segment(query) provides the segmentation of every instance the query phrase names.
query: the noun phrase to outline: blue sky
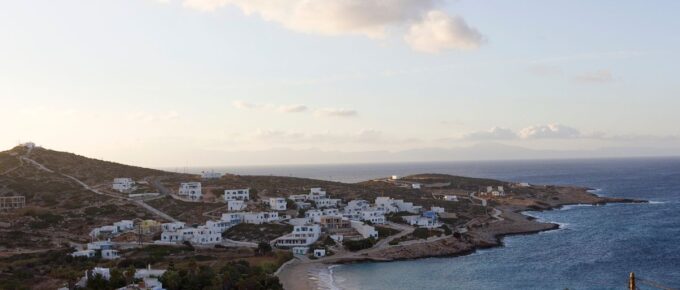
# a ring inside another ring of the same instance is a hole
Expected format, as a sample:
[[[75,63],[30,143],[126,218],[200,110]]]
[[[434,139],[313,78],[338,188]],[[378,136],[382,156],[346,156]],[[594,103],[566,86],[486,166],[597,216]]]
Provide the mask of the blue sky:
[[[0,5],[0,122],[4,123],[0,143],[6,149],[21,141],[32,140],[44,146],[117,161],[153,166],[229,162],[217,159],[192,160],[191,152],[241,152],[280,149],[358,152],[381,150],[394,152],[422,148],[455,148],[490,142],[541,150],[587,150],[628,147],[680,148],[679,85],[675,78],[680,40],[676,35],[680,22],[676,15],[680,5],[677,1],[558,1],[303,0],[185,0],[45,1],[6,1]]]

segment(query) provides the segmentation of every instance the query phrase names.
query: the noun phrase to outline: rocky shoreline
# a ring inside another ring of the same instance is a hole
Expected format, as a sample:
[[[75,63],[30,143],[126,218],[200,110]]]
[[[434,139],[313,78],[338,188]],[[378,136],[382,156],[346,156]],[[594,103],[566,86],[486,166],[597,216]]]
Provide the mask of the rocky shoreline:
[[[472,254],[479,250],[503,246],[503,238],[510,236],[536,234],[541,232],[559,229],[559,224],[540,222],[533,217],[523,214],[527,211],[545,211],[558,209],[571,205],[590,205],[595,206],[613,203],[644,203],[648,201],[630,199],[602,197],[590,192],[588,188],[570,187],[563,187],[563,190],[555,200],[547,201],[530,200],[522,204],[507,202],[495,207],[501,211],[500,219],[494,222],[471,228],[466,234],[459,238],[451,236],[407,245],[398,245],[376,250],[369,250],[350,257],[329,257],[321,261],[306,263],[294,262],[280,270],[279,277],[286,289],[318,289],[317,278],[313,277],[306,281],[300,281],[299,277],[291,276],[290,269],[298,274],[303,273],[313,276],[321,264],[325,265],[373,262],[387,262],[409,260],[436,257],[456,257]],[[292,280],[296,280],[293,284]]]

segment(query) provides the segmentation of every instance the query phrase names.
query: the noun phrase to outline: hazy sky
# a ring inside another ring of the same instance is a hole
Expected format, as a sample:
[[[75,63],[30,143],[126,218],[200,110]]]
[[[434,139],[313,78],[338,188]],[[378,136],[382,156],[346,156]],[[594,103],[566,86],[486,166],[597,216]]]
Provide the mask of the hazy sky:
[[[423,148],[449,148],[494,142],[535,149],[580,150],[615,147],[680,148],[680,84],[676,72],[680,63],[679,1],[553,1],[461,0],[457,1],[417,0],[58,0],[3,1],[0,5],[0,148],[10,148],[20,141],[32,140],[46,147],[145,166],[228,164],[229,160],[193,160],[190,152],[253,151],[285,148],[351,152],[381,150],[394,151]],[[325,160],[299,160],[302,164]]]

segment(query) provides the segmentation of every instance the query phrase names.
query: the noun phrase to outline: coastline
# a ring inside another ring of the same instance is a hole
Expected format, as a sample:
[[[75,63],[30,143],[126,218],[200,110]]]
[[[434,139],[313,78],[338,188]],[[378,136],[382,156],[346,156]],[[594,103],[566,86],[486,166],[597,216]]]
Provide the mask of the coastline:
[[[332,267],[343,264],[373,262],[387,262],[409,260],[437,257],[455,257],[469,255],[479,250],[504,246],[503,239],[509,236],[530,235],[560,229],[560,224],[540,221],[524,212],[558,210],[568,206],[595,206],[616,203],[648,203],[648,201],[629,199],[605,197],[597,195],[594,190],[589,188],[564,187],[570,189],[565,200],[544,206],[521,206],[503,205],[496,207],[500,212],[501,219],[493,223],[471,228],[467,235],[468,239],[459,240],[451,236],[433,241],[426,241],[406,246],[401,245],[391,246],[384,249],[363,251],[349,257],[331,257],[318,261],[306,261],[296,260],[281,267],[278,272],[278,276],[285,289],[341,289],[333,282]],[[332,276],[328,279],[321,279],[325,274]]]

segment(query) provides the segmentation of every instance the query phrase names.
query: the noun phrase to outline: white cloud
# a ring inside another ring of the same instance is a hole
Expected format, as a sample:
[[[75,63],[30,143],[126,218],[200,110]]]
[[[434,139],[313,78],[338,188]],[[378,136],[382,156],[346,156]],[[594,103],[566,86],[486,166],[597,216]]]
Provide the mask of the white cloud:
[[[357,111],[356,110],[340,108],[323,108],[325,109],[320,109],[316,111],[316,115],[318,116],[333,117],[353,117],[358,115]]]
[[[603,83],[610,82],[614,80],[614,78],[612,74],[609,70],[597,70],[599,71],[588,72],[578,75],[575,78],[576,81],[590,83]]]
[[[444,2],[437,0],[184,0],[182,5],[192,9],[209,12],[225,6],[234,6],[239,8],[247,15],[256,15],[267,21],[276,22],[293,31],[326,35],[361,35],[373,38],[384,38],[390,30],[400,29],[406,26],[408,30],[404,38],[411,47],[418,51],[431,53],[451,49],[461,49],[468,50],[477,48],[483,42],[483,38],[479,32],[467,25],[461,17],[448,15],[436,8]]]
[[[415,50],[430,53],[437,53],[446,50],[453,49],[470,50],[478,48],[483,43],[483,37],[477,30],[471,27],[461,18],[457,16],[450,16],[441,11],[433,10],[426,14],[422,21],[412,24],[408,32],[403,39]]]
[[[580,131],[574,128],[573,128],[558,124],[550,124],[546,125],[539,125],[527,127],[523,129],[519,132],[519,136],[523,139],[556,139],[577,138],[582,137]]]
[[[383,37],[390,26],[410,21],[418,18],[424,13],[435,5],[435,0],[318,0],[314,1],[306,0],[184,0],[184,6],[201,11],[212,11],[223,6],[232,5],[238,7],[247,15],[258,15],[264,20],[280,23],[285,27],[295,31],[328,35],[351,34],[357,34],[372,37]]]
[[[296,104],[298,105],[283,105],[278,108],[278,111],[285,113],[295,113],[304,112],[308,110],[308,107],[304,105],[300,104]]]
[[[240,109],[254,109],[260,106],[260,105],[255,104],[240,100],[235,100],[237,101],[233,101],[232,104],[235,108]]]
[[[463,136],[463,139],[472,140],[506,140],[513,139],[517,138],[517,134],[510,129],[498,127],[494,127],[487,131],[481,131],[469,133]]]

